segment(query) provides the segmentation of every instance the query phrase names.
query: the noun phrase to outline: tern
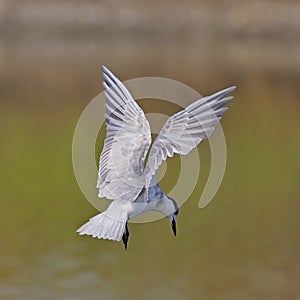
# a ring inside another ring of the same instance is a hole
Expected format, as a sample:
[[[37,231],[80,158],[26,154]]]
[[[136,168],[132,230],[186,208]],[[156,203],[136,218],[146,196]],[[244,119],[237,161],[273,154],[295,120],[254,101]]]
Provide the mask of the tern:
[[[129,236],[128,220],[147,211],[157,211],[163,214],[170,223],[174,234],[176,237],[176,221],[179,211],[179,207],[176,201],[163,192],[156,180],[156,171],[163,161],[175,154],[186,155],[202,141],[212,134],[216,125],[227,108],[223,106],[234,98],[228,95],[236,89],[235,85],[195,101],[184,109],[169,117],[151,147],[151,133],[149,123],[144,113],[125,86],[108,68],[102,66],[104,80],[103,84],[105,95],[105,110],[106,136],[100,158],[97,185],[99,197],[106,197],[112,201],[107,210],[93,217],[76,231],[81,235],[88,235],[99,238],[118,241],[122,240],[126,250]],[[145,161],[148,152],[148,159]]]

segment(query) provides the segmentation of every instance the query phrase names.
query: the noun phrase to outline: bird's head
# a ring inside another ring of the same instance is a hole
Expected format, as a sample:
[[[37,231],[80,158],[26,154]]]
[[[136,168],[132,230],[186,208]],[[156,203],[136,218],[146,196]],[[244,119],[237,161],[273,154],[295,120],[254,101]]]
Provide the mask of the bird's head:
[[[172,209],[172,213],[166,216],[166,217],[170,223],[171,224],[174,235],[176,236],[176,219],[179,213],[179,208],[176,202],[176,201],[169,197],[168,198],[172,203],[173,208]]]

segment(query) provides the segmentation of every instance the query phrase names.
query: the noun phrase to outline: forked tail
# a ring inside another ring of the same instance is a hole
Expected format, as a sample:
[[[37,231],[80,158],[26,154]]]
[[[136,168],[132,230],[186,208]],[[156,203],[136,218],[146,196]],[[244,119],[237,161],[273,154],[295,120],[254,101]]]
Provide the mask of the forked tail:
[[[125,230],[126,219],[122,220],[119,220],[107,215],[105,210],[105,212],[99,214],[93,217],[86,223],[80,227],[77,231],[80,235],[90,235],[99,239],[106,239],[118,241],[122,239],[123,234]]]

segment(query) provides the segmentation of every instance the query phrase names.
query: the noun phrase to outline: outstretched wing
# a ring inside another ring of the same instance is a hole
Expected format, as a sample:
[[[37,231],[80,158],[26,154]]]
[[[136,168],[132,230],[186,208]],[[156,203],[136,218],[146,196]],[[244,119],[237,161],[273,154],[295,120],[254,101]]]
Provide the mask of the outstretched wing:
[[[121,199],[133,202],[144,186],[144,161],[151,142],[150,126],[142,110],[132,97],[126,87],[104,66],[102,67],[104,80],[103,84],[105,91],[106,107],[106,113],[105,117],[107,134],[104,142],[104,146],[100,157],[100,161],[97,185],[99,192],[98,196],[110,199]]]
[[[145,170],[146,189],[151,185],[156,184],[155,179],[155,175],[156,171],[163,161],[168,157],[172,157],[174,153],[186,155],[203,140],[212,134],[216,125],[227,108],[223,106],[233,99],[233,97],[225,97],[237,87],[233,86],[206,97],[204,97],[196,101],[181,111],[171,116],[164,125],[151,148]]]

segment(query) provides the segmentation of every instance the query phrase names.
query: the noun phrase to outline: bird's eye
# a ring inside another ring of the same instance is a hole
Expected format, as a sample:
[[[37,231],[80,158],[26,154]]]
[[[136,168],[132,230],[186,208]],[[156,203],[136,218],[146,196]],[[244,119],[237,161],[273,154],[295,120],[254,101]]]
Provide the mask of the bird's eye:
[[[179,212],[179,210],[177,210],[174,212],[175,213],[173,214],[177,216]]]

